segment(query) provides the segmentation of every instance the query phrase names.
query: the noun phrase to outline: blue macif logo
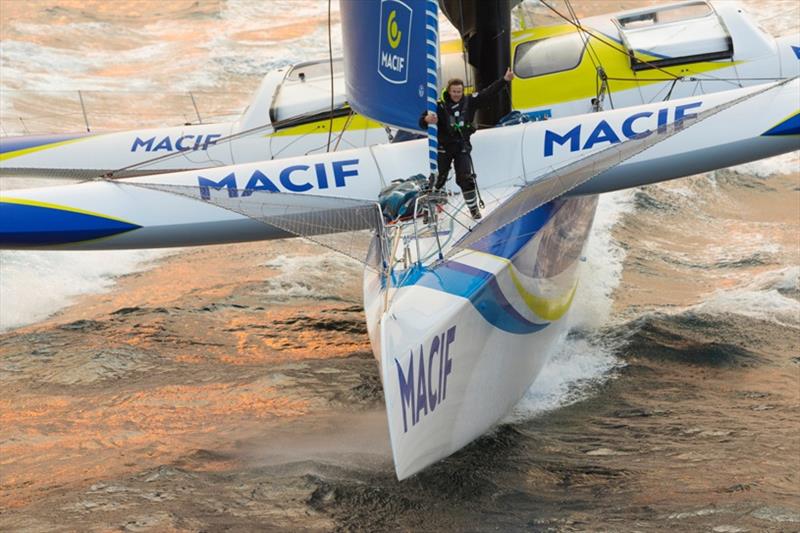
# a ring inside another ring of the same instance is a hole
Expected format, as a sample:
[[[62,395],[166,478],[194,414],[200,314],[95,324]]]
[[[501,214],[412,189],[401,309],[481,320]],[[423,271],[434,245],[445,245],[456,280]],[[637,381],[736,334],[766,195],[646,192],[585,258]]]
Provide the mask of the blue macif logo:
[[[433,413],[438,405],[443,404],[446,399],[446,394],[448,377],[453,371],[453,358],[451,354],[451,346],[456,339],[456,325],[438,335],[434,336],[426,355],[424,346],[420,344],[418,355],[411,349],[408,360],[408,366],[404,369],[395,357],[395,361],[398,374],[398,382],[404,434],[426,416]]]
[[[343,160],[333,161],[329,165],[331,172],[326,168],[329,164],[323,163],[315,163],[313,169],[308,165],[292,165],[285,167],[271,177],[257,168],[253,171],[243,189],[239,186],[244,181],[239,181],[235,172],[230,173],[218,181],[202,176],[198,176],[198,183],[201,199],[210,201],[212,188],[217,191],[227,191],[227,195],[231,198],[252,196],[257,191],[276,193],[284,192],[295,193],[303,193],[314,189],[323,190],[333,187],[342,188],[347,186],[346,179],[358,176],[358,159]],[[329,177],[334,178],[331,185]]]
[[[382,0],[381,7],[380,28],[378,52],[378,72],[386,81],[396,84],[403,84],[408,81],[410,44],[412,15],[412,9],[404,3],[398,0]]]

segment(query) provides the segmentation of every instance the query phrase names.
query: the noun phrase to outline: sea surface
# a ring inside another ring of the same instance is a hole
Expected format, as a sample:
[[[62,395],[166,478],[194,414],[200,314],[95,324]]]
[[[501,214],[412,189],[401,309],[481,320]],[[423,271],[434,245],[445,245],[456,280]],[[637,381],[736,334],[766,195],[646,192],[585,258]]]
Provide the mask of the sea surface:
[[[800,531],[800,161],[797,153],[671,182],[601,197],[571,318],[572,328],[530,390],[502,424],[464,450],[400,484],[393,475],[380,382],[361,311],[359,264],[308,243],[288,241],[161,251],[81,252],[0,252],[0,531],[420,530],[659,531]],[[328,54],[328,2],[312,0],[34,1],[0,0],[0,134],[109,129],[229,119],[241,111],[267,70]],[[789,0],[750,0],[743,3],[766,30],[777,35],[800,28],[800,5]],[[642,2],[576,2],[579,16],[639,6]],[[333,54],[339,53],[338,2],[331,3]],[[537,21],[553,20],[542,6],[532,2],[526,6]],[[29,180],[3,179],[3,191],[31,185]]]

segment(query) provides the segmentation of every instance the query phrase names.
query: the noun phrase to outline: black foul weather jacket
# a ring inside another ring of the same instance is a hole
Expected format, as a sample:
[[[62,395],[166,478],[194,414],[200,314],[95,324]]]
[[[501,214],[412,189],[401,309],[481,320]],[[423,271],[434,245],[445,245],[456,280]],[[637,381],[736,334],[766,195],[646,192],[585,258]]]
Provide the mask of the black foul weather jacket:
[[[504,88],[507,83],[504,78],[500,78],[481,91],[466,95],[457,103],[453,101],[445,90],[442,100],[437,101],[438,131],[438,139],[441,150],[452,151],[470,147],[469,140],[475,129],[473,122],[476,111],[485,105],[494,96]],[[423,130],[427,128],[427,124],[424,120],[427,110],[420,116],[419,125]]]

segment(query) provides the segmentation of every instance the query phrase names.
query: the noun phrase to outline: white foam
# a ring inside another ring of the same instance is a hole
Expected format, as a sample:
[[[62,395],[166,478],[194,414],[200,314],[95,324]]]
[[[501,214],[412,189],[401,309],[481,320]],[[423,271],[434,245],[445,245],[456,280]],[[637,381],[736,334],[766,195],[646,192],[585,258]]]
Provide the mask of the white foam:
[[[784,175],[796,173],[800,173],[800,151],[796,151],[732,167],[730,169],[739,173],[752,175],[757,177],[764,178],[774,175]]]
[[[711,313],[730,313],[765,320],[773,321],[782,325],[800,327],[800,300],[784,295],[779,291],[787,291],[800,292],[800,267],[794,266],[773,271],[769,271],[758,275],[745,285],[727,290],[715,291],[706,301],[691,308],[702,312]]]
[[[506,418],[505,422],[520,422],[544,413],[576,402],[583,399],[592,392],[592,388],[608,379],[614,369],[620,367],[622,363],[614,354],[612,347],[601,343],[595,339],[579,338],[568,338],[559,344],[556,352],[544,367],[534,383],[528,390],[523,398]]]
[[[330,280],[349,276],[360,279],[362,266],[359,262],[337,253],[328,252],[315,255],[280,255],[263,264],[268,268],[278,270],[277,274],[266,281],[269,299],[282,300],[296,298],[304,298],[323,299],[340,298],[339,292],[342,287],[338,284],[332,284]]]
[[[79,252],[52,252],[0,251],[0,332],[36,322],[45,318],[72,303],[80,295],[107,291],[113,286],[115,277],[150,267],[153,261],[170,253],[165,251],[144,251]]]
[[[573,308],[570,312],[570,320],[573,327],[590,330],[605,326],[609,319],[613,302],[612,294],[619,284],[621,279],[626,251],[613,239],[612,230],[625,213],[633,211],[634,207],[633,200],[634,190],[626,190],[600,195],[596,215],[585,251],[586,260],[583,264],[578,287]]]
[[[620,191],[600,196],[594,224],[586,246],[586,261],[583,265],[578,289],[568,319],[572,329],[581,333],[569,336],[558,343],[551,358],[506,421],[515,422],[526,420],[547,411],[568,405],[584,398],[592,392],[592,387],[606,380],[621,363],[614,355],[614,349],[598,336],[600,329],[612,320],[612,293],[620,284],[626,252],[613,238],[612,231],[624,214],[633,210],[633,191]]]

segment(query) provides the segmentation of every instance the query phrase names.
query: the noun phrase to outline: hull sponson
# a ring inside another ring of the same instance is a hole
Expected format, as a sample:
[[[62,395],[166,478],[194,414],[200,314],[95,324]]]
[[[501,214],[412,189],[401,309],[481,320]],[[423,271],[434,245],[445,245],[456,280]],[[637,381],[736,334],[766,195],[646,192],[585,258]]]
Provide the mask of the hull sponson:
[[[800,149],[800,137],[794,136],[763,136],[765,137],[743,140],[664,156],[657,159],[643,160],[636,158],[599,175],[568,193],[570,195],[596,194],[656,183],[658,182],[710,171],[723,167],[738,165]]]
[[[780,122],[763,134],[766,136],[800,135],[800,110]]]
[[[81,212],[50,204],[35,204],[7,201],[0,201],[0,209],[3,213],[0,217],[0,248],[14,248],[20,246],[55,246],[95,240],[125,233],[141,227],[126,221],[107,217],[95,213]]]
[[[565,314],[574,294],[580,260],[597,204],[595,196],[556,201],[537,209],[535,214],[513,223],[517,227],[488,236],[485,249],[506,251],[506,257],[477,250],[465,251],[440,264],[410,277],[393,295],[389,309],[381,315],[374,310],[384,299],[383,291],[371,292],[379,283],[372,274],[365,275],[366,306],[371,339],[380,340],[374,348],[380,352],[381,369],[397,476],[403,479],[466,445],[490,428],[518,402],[545,363],[553,346],[567,330]],[[529,305],[520,288],[525,292],[561,303],[564,312],[547,318],[539,307]]]
[[[3,161],[57,147],[93,137],[95,135],[88,133],[75,133],[73,134],[43,135],[39,135],[12,137],[0,137],[0,161]]]
[[[692,125],[590,180],[567,194],[593,194],[667,180],[800,149],[800,135],[792,134],[800,79],[778,86],[761,86],[676,101],[480,131],[473,136],[473,158],[482,191],[524,184],[564,165],[624,141],[626,136],[656,130],[660,124],[703,112],[752,94],[757,94]],[[278,238],[285,235],[237,213],[229,198],[250,196],[257,191],[315,195],[375,201],[385,180],[427,172],[427,143],[423,140],[287,159],[112,181],[96,181],[62,186],[12,191],[15,199],[56,204],[69,209],[94,212],[108,218],[129,221],[140,228],[92,241],[91,248],[121,249],[240,242],[244,240]],[[13,246],[19,248],[46,248],[34,230],[33,220],[30,228],[20,228],[6,216],[1,227],[7,232],[27,235],[30,239],[13,238]],[[175,194],[149,188],[145,184],[181,186],[187,194]],[[61,244],[58,249],[87,249],[85,240]],[[11,240],[0,235],[2,243]],[[776,126],[782,134],[774,135]]]

